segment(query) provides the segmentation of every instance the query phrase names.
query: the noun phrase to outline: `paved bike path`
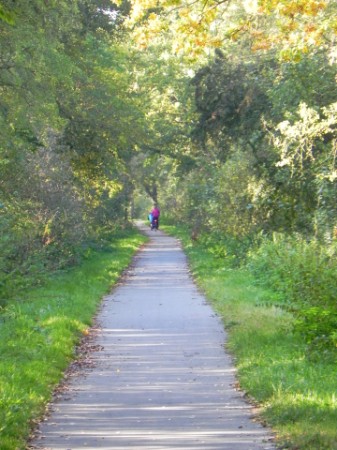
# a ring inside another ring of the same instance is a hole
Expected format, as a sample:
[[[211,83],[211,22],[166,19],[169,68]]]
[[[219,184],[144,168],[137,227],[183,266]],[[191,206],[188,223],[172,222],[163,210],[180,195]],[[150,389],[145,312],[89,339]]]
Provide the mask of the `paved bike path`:
[[[273,449],[270,432],[252,419],[252,408],[245,402],[241,393],[235,390],[235,373],[230,358],[224,350],[225,335],[222,324],[195,285],[189,274],[186,259],[177,240],[162,233],[153,231],[150,242],[136,256],[134,264],[120,285],[104,299],[98,319],[100,329],[95,340],[98,350],[92,353],[93,367],[85,368],[77,377],[72,377],[66,393],[53,405],[50,417],[41,424],[39,436],[32,444],[37,449],[55,449],[158,450],[260,450]]]

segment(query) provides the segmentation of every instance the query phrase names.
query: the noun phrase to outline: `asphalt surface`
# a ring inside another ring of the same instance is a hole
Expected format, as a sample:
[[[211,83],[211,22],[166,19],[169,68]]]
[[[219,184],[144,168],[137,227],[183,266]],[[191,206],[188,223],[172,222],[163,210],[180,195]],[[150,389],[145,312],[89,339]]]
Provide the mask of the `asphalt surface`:
[[[230,356],[225,352],[224,345],[226,337],[222,324],[193,282],[189,273],[185,256],[177,240],[162,233],[148,230],[152,240],[137,255],[132,266],[118,287],[104,299],[98,318],[100,327],[94,342],[96,350],[91,353],[91,365],[85,367],[75,376],[71,377],[67,388],[56,402],[51,405],[51,415],[40,425],[38,435],[29,448],[48,449],[164,450],[259,450],[274,449],[271,433],[254,419],[252,407],[245,402],[243,395],[235,389],[235,371]]]

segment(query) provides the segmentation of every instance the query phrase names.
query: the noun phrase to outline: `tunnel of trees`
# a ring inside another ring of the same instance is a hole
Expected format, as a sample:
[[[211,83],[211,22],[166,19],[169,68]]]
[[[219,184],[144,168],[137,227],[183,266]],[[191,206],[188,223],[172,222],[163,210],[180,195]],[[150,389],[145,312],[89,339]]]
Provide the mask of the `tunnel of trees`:
[[[77,264],[90,246],[98,247],[135,216],[146,218],[148,202],[159,201],[165,223],[178,222],[189,228],[194,237],[221,255],[230,255],[234,265],[246,264],[248,253],[255,252],[256,266],[266,264],[262,254],[273,260],[277,252],[301,252],[309,258],[312,271],[298,267],[298,276],[303,282],[293,292],[315,307],[315,320],[328,317],[332,341],[336,342],[335,326],[337,322],[335,273],[336,229],[336,149],[337,98],[336,79],[337,45],[336,2],[332,0],[211,0],[205,1],[173,0],[126,0],[116,4],[108,0],[21,0],[0,0],[0,122],[0,301],[2,306],[23,287],[41,282],[45,274]]]

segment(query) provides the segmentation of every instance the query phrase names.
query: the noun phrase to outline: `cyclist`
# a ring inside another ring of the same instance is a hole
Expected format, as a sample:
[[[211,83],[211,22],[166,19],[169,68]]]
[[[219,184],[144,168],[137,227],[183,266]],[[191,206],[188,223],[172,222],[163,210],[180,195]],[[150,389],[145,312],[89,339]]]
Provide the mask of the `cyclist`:
[[[159,224],[160,210],[156,204],[155,204],[153,208],[150,213],[150,215],[152,218],[151,223],[151,227],[154,228],[154,225],[156,221],[157,223],[156,228],[159,228]]]

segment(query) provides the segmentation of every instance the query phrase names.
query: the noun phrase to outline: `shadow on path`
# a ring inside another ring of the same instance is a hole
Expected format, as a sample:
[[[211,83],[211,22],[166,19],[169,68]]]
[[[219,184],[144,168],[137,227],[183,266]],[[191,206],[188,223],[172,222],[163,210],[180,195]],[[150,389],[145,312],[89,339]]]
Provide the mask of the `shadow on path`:
[[[190,278],[185,256],[177,240],[159,232],[149,232],[151,240],[137,256],[132,267],[120,286],[104,299],[98,320],[101,328],[95,341],[99,350],[92,354],[94,364],[72,379],[68,391],[57,403],[53,404],[51,416],[40,427],[39,435],[30,448],[43,449],[56,449],[157,450],[252,450],[273,449],[271,434],[251,417],[252,409],[234,388],[235,380],[233,366],[223,347],[225,336],[221,323]]]

